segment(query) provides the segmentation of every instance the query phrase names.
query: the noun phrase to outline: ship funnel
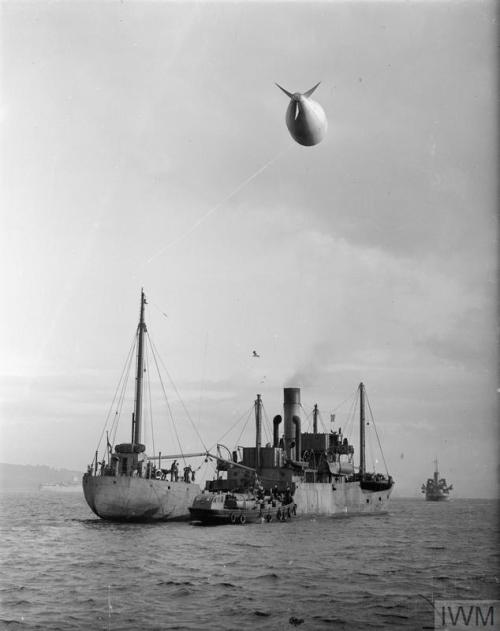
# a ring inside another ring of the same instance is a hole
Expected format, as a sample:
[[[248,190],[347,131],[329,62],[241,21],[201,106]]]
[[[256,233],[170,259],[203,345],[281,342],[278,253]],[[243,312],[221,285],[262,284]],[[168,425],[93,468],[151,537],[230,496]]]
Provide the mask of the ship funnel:
[[[313,416],[313,432],[316,436],[317,432],[317,426],[318,428],[317,421],[319,412],[318,409],[318,405],[316,404],[314,405]]]
[[[273,447],[277,448],[279,445],[279,425],[280,425],[282,421],[282,417],[280,415],[276,415],[273,420]]]
[[[295,460],[298,461],[300,460],[301,452],[301,420],[299,416],[293,415],[292,421],[295,426]],[[293,458],[293,453],[291,453],[291,457]]]
[[[291,448],[292,442],[296,441],[296,446],[299,447],[297,439],[297,434],[294,430],[297,428],[300,437],[300,411],[301,407],[300,400],[300,388],[284,388],[284,425],[285,447],[287,457],[293,459],[295,455],[291,453]],[[294,416],[299,422],[297,427],[297,421],[294,421]]]

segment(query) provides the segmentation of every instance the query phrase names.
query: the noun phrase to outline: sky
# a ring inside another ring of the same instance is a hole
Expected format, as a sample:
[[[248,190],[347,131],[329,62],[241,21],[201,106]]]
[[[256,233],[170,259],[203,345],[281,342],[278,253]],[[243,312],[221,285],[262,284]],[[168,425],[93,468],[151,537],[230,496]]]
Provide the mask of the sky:
[[[147,328],[173,380],[172,407],[182,418],[174,425],[186,451],[213,445],[250,410],[257,393],[261,394],[267,419],[281,412],[284,386],[300,387],[305,418],[316,402],[327,430],[334,409],[338,426],[348,421],[341,405],[364,381],[387,464],[400,496],[418,496],[438,457],[441,474],[454,484],[456,498],[498,496],[497,259],[498,238],[497,17],[494,2],[171,2],[125,2],[2,2],[1,7],[1,253],[3,334],[0,343],[0,461],[84,470],[93,457],[137,324],[141,286],[147,295]],[[320,81],[314,96],[328,116],[328,135],[317,147],[303,147],[293,142],[284,124],[288,101],[275,82],[292,91],[305,91]],[[252,420],[227,438],[250,446],[255,439]],[[163,454],[173,449],[173,429],[157,432]],[[121,421],[122,440],[129,440],[130,421]]]

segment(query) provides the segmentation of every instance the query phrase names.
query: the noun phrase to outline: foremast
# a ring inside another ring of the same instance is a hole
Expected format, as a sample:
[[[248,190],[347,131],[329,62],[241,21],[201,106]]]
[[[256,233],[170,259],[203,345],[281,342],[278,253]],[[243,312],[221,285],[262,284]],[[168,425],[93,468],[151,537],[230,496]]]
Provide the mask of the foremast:
[[[142,404],[143,384],[144,362],[144,335],[147,331],[144,315],[145,307],[147,303],[143,289],[141,290],[140,318],[137,330],[137,339],[138,337],[137,348],[136,377],[135,399],[134,412],[132,418],[132,434],[131,438],[132,446],[132,452],[134,449],[134,445],[140,445],[142,436]]]

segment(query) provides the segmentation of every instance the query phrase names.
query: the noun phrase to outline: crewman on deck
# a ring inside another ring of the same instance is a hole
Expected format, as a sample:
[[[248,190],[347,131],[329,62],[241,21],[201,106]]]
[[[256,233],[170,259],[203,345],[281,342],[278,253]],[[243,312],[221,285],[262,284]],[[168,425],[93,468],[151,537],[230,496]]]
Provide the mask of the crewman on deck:
[[[177,481],[178,471],[177,466],[177,462],[178,461],[174,460],[171,466],[170,472],[171,474],[171,481]]]
[[[290,487],[287,486],[285,493],[284,492],[283,504],[286,505],[290,504],[292,500],[291,492],[290,491]]]

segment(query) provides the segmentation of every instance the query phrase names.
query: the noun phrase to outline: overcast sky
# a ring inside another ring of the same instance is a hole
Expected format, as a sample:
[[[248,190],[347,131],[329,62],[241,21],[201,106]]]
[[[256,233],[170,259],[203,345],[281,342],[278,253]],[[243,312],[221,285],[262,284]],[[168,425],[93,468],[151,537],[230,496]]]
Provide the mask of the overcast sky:
[[[214,443],[250,406],[260,392],[269,418],[281,411],[283,385],[301,387],[305,413],[317,402],[327,426],[330,413],[364,380],[389,469],[401,495],[416,495],[439,457],[441,473],[454,484],[456,496],[495,496],[498,468],[496,344],[497,224],[497,22],[494,2],[165,3],[123,2],[100,3],[2,2],[2,212],[1,461],[22,464],[41,464],[83,470],[92,458],[137,322],[141,285],[146,290],[151,335],[206,445]],[[274,81],[291,91],[304,91],[322,81],[314,96],[329,116],[328,136],[319,146],[307,148],[294,144],[283,122],[288,101]],[[190,450],[199,448],[193,432],[181,420],[178,429]],[[252,421],[242,440],[253,443]],[[130,429],[126,418],[121,439],[128,440]]]

